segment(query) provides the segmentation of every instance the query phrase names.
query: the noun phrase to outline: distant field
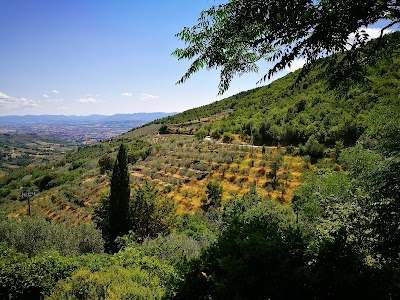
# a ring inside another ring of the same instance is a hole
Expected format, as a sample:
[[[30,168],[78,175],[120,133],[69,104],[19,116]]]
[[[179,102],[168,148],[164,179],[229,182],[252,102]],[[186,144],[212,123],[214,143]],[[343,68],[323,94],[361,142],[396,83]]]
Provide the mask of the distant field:
[[[62,139],[34,134],[21,134],[9,133],[7,134],[0,134],[0,170],[4,175],[14,170],[40,164],[60,157],[67,152],[76,148],[76,144]]]

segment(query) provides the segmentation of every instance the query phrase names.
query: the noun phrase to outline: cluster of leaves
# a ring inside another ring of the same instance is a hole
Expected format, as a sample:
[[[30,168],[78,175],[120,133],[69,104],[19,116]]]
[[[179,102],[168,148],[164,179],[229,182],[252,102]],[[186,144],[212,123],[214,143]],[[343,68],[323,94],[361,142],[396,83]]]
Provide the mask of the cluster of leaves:
[[[0,297],[3,299],[43,299],[43,296],[50,293],[56,284],[58,280],[72,275],[77,266],[76,261],[60,256],[56,251],[45,252],[40,255],[29,258],[26,254],[20,253],[9,247],[4,244],[0,244]]]
[[[321,67],[320,64],[312,64],[325,55],[335,54],[321,64],[327,66],[326,76],[331,85],[349,85],[366,81],[366,66],[382,55],[390,56],[397,53],[397,48],[381,47],[385,40],[379,39],[374,47],[367,47],[368,33],[360,27],[376,23],[379,19],[389,22],[388,28],[400,22],[399,3],[394,1],[382,1],[320,0],[316,1],[306,0],[273,1],[255,0],[251,1],[233,0],[212,7],[202,12],[196,25],[185,28],[176,35],[187,47],[176,49],[173,53],[179,60],[186,59],[194,61],[178,83],[183,83],[193,74],[204,68],[210,69],[221,68],[219,91],[220,95],[227,90],[233,77],[245,73],[258,71],[257,61],[266,59],[274,63],[263,79],[269,78],[292,64],[294,59],[305,59],[307,64],[302,73],[307,73],[313,68]],[[338,52],[344,53],[337,63],[336,56]],[[348,41],[350,34],[354,34],[353,41]]]
[[[148,256],[137,248],[127,248],[116,255],[96,254],[77,256],[61,256],[55,251],[49,251],[30,257],[0,243],[0,277],[1,281],[0,290],[0,297],[6,299],[42,299],[53,292],[49,299],[160,299],[165,292],[166,283],[168,278],[173,275],[173,267],[154,256]]]
[[[165,292],[165,288],[161,284],[159,278],[154,276],[149,272],[144,269],[136,268],[125,268],[118,266],[112,266],[104,270],[95,272],[85,269],[80,269],[70,278],[65,281],[60,283],[48,299],[60,300],[77,299],[161,299]]]
[[[393,265],[371,260],[367,253],[360,249],[359,241],[352,241],[348,236],[348,231],[342,229],[337,232],[331,232],[329,238],[315,234],[314,230],[302,223],[295,224],[292,211],[279,209],[271,203],[263,203],[252,207],[243,213],[242,205],[236,208],[236,214],[232,215],[229,224],[216,243],[210,246],[199,258],[181,265],[180,274],[170,295],[171,299],[200,299],[204,298],[223,299],[290,299],[296,297],[322,299],[335,299],[342,297],[351,297],[355,299],[372,299],[376,297],[383,299],[389,299],[399,293],[396,285],[397,271],[392,269]]]
[[[206,185],[206,189],[207,199],[203,199],[202,204],[202,208],[207,211],[209,207],[220,207],[222,198],[223,188],[221,184],[217,182],[210,182]]]
[[[150,144],[146,142],[139,140],[137,140],[127,146],[127,156],[128,162],[132,163],[133,164],[139,161],[145,160],[151,153],[152,149]]]

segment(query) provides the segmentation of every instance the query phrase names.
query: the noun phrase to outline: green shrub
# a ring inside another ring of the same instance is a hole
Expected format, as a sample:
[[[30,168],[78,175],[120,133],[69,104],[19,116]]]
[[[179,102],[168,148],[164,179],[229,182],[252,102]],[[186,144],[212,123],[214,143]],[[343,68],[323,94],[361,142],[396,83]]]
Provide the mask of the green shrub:
[[[4,219],[0,221],[0,242],[4,243],[10,247],[14,248],[18,251],[26,254],[30,256],[34,256],[42,253],[48,250],[55,250],[63,255],[78,254],[91,252],[96,253],[103,252],[104,242],[101,237],[101,232],[90,225],[84,224],[74,227],[61,224],[54,224],[48,223],[44,218],[29,218],[27,217],[20,220],[16,219]]]
[[[229,143],[233,140],[233,136],[232,133],[228,132],[224,132],[223,135],[223,142],[225,143]]]
[[[313,161],[314,162],[319,158],[323,157],[324,155],[325,146],[322,144],[320,144],[314,136],[310,136],[305,145],[299,145],[301,155],[309,155]]]
[[[223,132],[224,131],[220,128],[216,128],[212,130],[210,134],[212,138],[217,139],[218,139],[222,136]]]
[[[25,254],[19,253],[3,244],[0,244],[0,299],[41,299],[52,291],[58,280],[71,276],[78,265],[76,260],[69,258],[62,257],[56,252],[45,252],[41,255],[30,258]]]
[[[38,179],[33,183],[38,186],[39,190],[40,191],[47,190],[55,186],[54,181],[57,177],[57,175],[53,173],[49,174],[48,174]]]
[[[77,169],[81,167],[85,162],[85,160],[76,160],[78,161],[73,161],[69,168],[69,171],[72,171]]]
[[[196,138],[200,139],[204,139],[208,134],[208,131],[204,128],[202,128],[197,131],[195,133]]]
[[[161,126],[159,130],[159,133],[162,134],[166,134],[170,133],[169,127],[165,124],[161,125]]]
[[[114,160],[111,155],[107,154],[106,154],[99,159],[98,164],[100,168],[100,173],[105,175],[106,171],[112,171],[114,164]]]
[[[295,147],[291,145],[290,145],[286,147],[286,152],[289,154],[293,154],[295,150]]]
[[[111,300],[124,299],[161,299],[165,292],[165,288],[160,284],[160,279],[143,269],[138,268],[125,268],[118,266],[113,266],[105,270],[96,272],[85,269],[80,270],[70,278],[60,282],[55,290],[48,300],[92,299],[107,299]]]

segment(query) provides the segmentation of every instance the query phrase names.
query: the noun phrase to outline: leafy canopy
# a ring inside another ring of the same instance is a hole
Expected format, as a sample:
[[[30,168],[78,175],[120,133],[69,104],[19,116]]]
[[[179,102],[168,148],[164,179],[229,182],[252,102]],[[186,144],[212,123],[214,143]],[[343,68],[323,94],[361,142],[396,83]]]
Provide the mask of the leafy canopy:
[[[341,60],[341,68],[333,67],[335,56],[328,62],[327,69],[332,85],[344,80],[347,82],[365,80],[363,64],[378,56],[379,49],[383,49],[382,45],[378,42],[372,51],[363,52],[369,35],[360,29],[381,20],[388,21],[388,28],[400,22],[400,6],[398,1],[368,0],[266,0],[231,0],[226,3],[213,6],[201,13],[197,24],[191,27],[186,27],[175,36],[186,44],[186,48],[178,48],[172,53],[180,60],[185,59],[194,60],[186,73],[177,83],[183,83],[193,74],[201,69],[221,68],[219,94],[223,93],[228,89],[233,76],[251,72],[257,72],[259,68],[256,63],[264,58],[274,64],[262,80],[290,66],[294,59],[301,58],[307,60],[302,75],[308,72],[313,62],[326,55],[348,52]],[[354,42],[349,42],[350,33],[355,33]]]

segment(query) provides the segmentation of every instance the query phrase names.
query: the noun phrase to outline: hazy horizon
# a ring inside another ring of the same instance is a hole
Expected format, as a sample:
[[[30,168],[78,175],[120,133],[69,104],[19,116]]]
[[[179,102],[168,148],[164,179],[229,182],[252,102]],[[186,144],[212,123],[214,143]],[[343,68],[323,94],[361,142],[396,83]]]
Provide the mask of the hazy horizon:
[[[167,114],[174,113],[179,113],[181,112],[173,111],[169,111],[171,112],[165,111],[155,111],[153,112],[143,112],[125,113],[105,114],[94,113],[90,114],[81,115],[75,114],[30,114],[18,115],[14,114],[6,115],[0,115],[0,119],[2,117],[17,117],[36,116],[63,116],[70,117],[68,116],[83,117],[93,116],[95,115],[102,116],[106,116],[125,115],[146,114],[152,114],[163,113]]]

